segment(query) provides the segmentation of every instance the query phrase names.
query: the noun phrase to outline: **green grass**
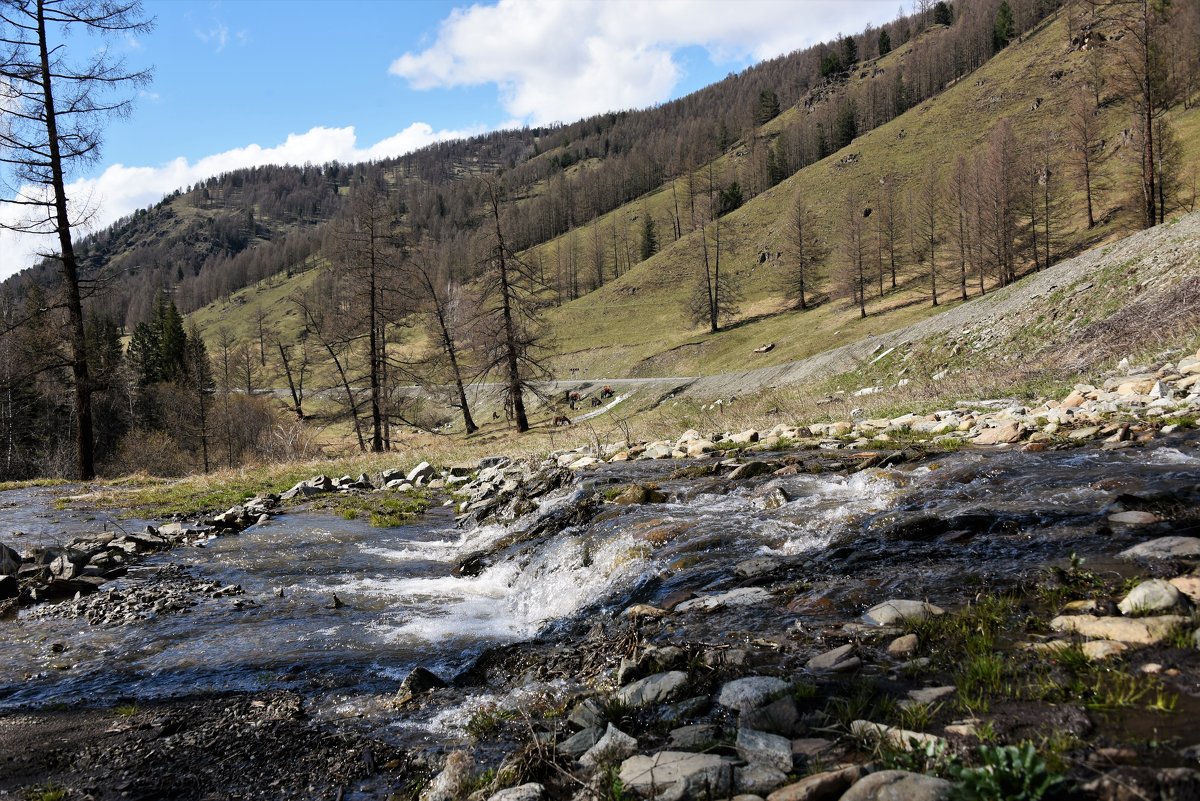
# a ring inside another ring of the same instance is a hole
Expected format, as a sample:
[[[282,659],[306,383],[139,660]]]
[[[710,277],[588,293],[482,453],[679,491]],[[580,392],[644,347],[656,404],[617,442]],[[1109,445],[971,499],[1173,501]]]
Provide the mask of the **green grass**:
[[[366,515],[372,527],[391,527],[403,525],[427,511],[430,505],[430,492],[418,489],[402,492],[382,491],[356,494],[318,496],[313,502],[314,507],[328,509],[348,520],[354,520]]]
[[[11,490],[45,487],[52,487],[61,486],[69,483],[67,480],[59,478],[38,478],[26,480],[10,481],[0,482],[0,492]]]

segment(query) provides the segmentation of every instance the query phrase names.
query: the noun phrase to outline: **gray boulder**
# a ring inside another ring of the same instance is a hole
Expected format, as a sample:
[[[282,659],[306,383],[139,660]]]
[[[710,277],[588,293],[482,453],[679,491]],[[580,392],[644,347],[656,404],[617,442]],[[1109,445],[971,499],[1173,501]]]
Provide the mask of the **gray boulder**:
[[[812,658],[807,662],[808,669],[817,672],[848,672],[856,669],[861,666],[861,661],[856,654],[856,647],[853,643],[849,643]]]
[[[423,461],[406,474],[406,480],[411,483],[415,484],[427,482],[437,476],[437,471],[427,462]]]
[[[603,735],[603,731],[597,727],[590,727],[582,730],[557,745],[556,749],[563,754],[577,759],[582,756],[598,742]]]
[[[792,770],[792,751],[790,738],[750,729],[740,728],[737,733],[736,748],[742,759],[753,765],[763,765],[787,773]]]
[[[631,736],[619,730],[610,723],[604,735],[585,753],[579,759],[580,763],[586,767],[595,767],[620,761],[635,754],[638,749],[638,741]]]
[[[719,798],[727,797],[733,788],[735,759],[717,755],[670,751],[663,751],[656,754],[633,756],[622,763],[619,775],[623,787],[648,798],[658,798],[667,801],[682,801],[686,799]]]
[[[667,702],[677,699],[682,693],[688,680],[687,673],[680,671],[671,671],[653,675],[618,689],[615,694],[617,700],[631,707],[639,707],[651,704]]]
[[[869,609],[862,617],[865,623],[878,626],[889,626],[900,625],[906,620],[922,620],[928,617],[944,614],[944,610],[932,604],[914,600],[894,599],[879,604]]]
[[[1200,537],[1166,536],[1147,541],[1120,552],[1119,556],[1128,559],[1184,559],[1200,557]]]
[[[773,698],[787,691],[790,687],[789,683],[779,678],[762,676],[750,676],[731,681],[722,686],[717,701],[721,706],[740,711],[748,711],[764,705]]]

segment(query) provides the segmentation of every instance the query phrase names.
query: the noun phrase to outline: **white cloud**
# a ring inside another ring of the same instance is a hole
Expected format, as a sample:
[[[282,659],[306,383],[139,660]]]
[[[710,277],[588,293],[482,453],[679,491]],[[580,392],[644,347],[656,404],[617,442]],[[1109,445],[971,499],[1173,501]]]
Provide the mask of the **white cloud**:
[[[75,210],[94,210],[83,233],[100,229],[140,208],[152,205],[168,193],[218,174],[242,168],[270,164],[318,164],[334,161],[349,163],[395,157],[435,142],[469,136],[480,131],[434,130],[428,123],[416,122],[399,132],[372,145],[360,148],[354,127],[334,128],[316,127],[303,134],[292,134],[280,145],[264,148],[256,143],[190,162],[182,157],[157,167],[137,167],[118,164],[110,166],[97,177],[77,180],[68,185],[67,192]],[[32,265],[39,251],[55,247],[53,236],[21,234],[0,227],[0,279]],[[0,224],[11,224],[21,219],[22,208],[4,204],[0,208]],[[21,191],[32,192],[27,186]]]
[[[682,73],[674,52],[688,46],[704,47],[715,63],[766,59],[796,50],[844,32],[857,32],[871,19],[879,23],[894,15],[895,0],[746,0],[656,0],[652,2],[580,2],[573,0],[499,0],[497,4],[455,9],[442,23],[433,44],[422,51],[405,53],[392,63],[389,72],[404,78],[416,89],[497,84],[506,112],[529,124],[570,121],[603,111],[642,107],[668,100]]]

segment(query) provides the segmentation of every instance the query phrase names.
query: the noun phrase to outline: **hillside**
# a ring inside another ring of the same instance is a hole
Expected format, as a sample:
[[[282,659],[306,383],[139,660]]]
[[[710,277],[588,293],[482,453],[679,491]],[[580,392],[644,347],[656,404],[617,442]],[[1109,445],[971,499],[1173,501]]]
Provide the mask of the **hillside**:
[[[722,257],[741,281],[742,311],[714,335],[688,322],[683,307],[698,278],[699,234],[685,231],[679,241],[665,241],[658,253],[597,288],[550,311],[548,318],[558,354],[553,361],[561,378],[712,374],[789,362],[908,325],[955,306],[956,294],[944,290],[939,308],[930,306],[923,268],[906,255],[897,289],[868,296],[866,320],[841,296],[832,276],[840,256],[834,251],[827,263],[822,289],[836,297],[808,311],[792,311],[781,286],[790,265],[785,219],[798,193],[815,205],[823,236],[836,242],[837,224],[847,191],[854,190],[869,207],[880,179],[887,174],[897,181],[897,199],[916,192],[927,163],[949,166],[957,155],[978,152],[994,127],[1003,119],[1011,120],[1018,139],[1032,143],[1043,131],[1058,131],[1089,55],[1068,42],[1065,18],[1052,18],[970,75],[941,93],[753,198],[722,219],[729,250]],[[1109,172],[1111,189],[1098,197],[1100,225],[1088,231],[1075,181],[1064,182],[1064,214],[1057,224],[1056,259],[1136,229],[1118,175],[1126,169],[1118,135],[1127,119],[1117,103],[1104,108],[1102,126],[1107,145],[1099,158]],[[608,238],[613,230],[636,233],[645,214],[653,217],[661,240],[669,240],[675,206],[687,196],[688,177],[681,177],[583,226],[527,251],[526,258],[551,272],[568,258],[585,259],[593,238]],[[834,92],[817,93],[738,141],[710,164],[715,175],[737,177],[751,169],[752,154],[767,148],[786,131],[867,87],[871,75],[903,71],[916,43],[911,42],[880,59],[869,60]],[[211,341],[216,323],[250,336],[257,307],[266,306],[272,325],[287,333],[296,329],[295,311],[287,302],[287,283],[246,289],[193,315]],[[1172,115],[1189,164],[1200,160],[1200,112],[1178,108]],[[312,276],[300,276],[293,289],[306,285]],[[706,164],[694,173],[700,181],[710,169]],[[768,353],[753,353],[768,342],[774,346]]]
[[[848,302],[839,299],[808,312],[788,311],[780,287],[788,267],[785,217],[797,193],[816,205],[827,237],[836,239],[836,224],[848,191],[856,191],[865,206],[873,205],[874,188],[886,173],[900,178],[900,194],[914,190],[927,163],[949,166],[957,155],[977,152],[996,123],[1009,118],[1018,136],[1032,142],[1040,131],[1058,127],[1074,90],[1072,77],[1084,68],[1085,54],[1068,46],[1064,18],[1045,25],[942,94],[886,124],[857,138],[850,146],[801,171],[727,216],[731,244],[727,259],[743,282],[743,312],[727,329],[712,336],[689,323],[681,313],[688,293],[697,280],[699,234],[688,234],[606,286],[555,311],[552,317],[563,355],[562,362],[591,375],[677,375],[728,372],[751,364],[762,366],[799,359],[845,343],[882,333],[935,313],[914,264],[899,289],[868,301],[869,318],[862,320]],[[1060,256],[1127,233],[1133,226],[1119,188],[1104,195],[1100,226],[1088,231],[1078,192],[1070,193],[1057,251]],[[1195,108],[1174,115],[1190,164],[1200,159],[1200,115]],[[1115,106],[1103,116],[1109,168],[1122,170],[1119,133],[1127,119]],[[612,215],[668,217],[672,194],[665,188]],[[570,245],[560,238],[542,247],[542,255]],[[751,353],[766,342],[776,344],[768,354]],[[954,294],[947,292],[942,304],[954,305]],[[717,172],[730,167],[718,161]],[[735,162],[737,151],[723,160]]]

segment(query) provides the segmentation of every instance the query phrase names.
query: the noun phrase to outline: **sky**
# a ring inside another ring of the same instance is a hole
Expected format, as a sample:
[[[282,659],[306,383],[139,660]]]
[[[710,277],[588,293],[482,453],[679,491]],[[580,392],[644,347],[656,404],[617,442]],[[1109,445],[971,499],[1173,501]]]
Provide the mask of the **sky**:
[[[68,195],[93,231],[208,176],[256,164],[350,162],[397,156],[434,142],[502,128],[570,121],[603,111],[641,108],[677,98],[763,60],[896,18],[899,0],[496,0],[471,4],[433,0],[144,0],[145,14],[154,19],[153,31],[111,40],[108,51],[132,69],[152,68],[153,82],[138,90],[131,115],[105,123],[101,158],[69,175]],[[0,279],[31,265],[53,239],[0,230]],[[92,53],[100,42],[76,36],[66,41],[69,52]],[[6,174],[0,191],[12,198],[18,188]],[[0,223],[12,222],[15,206],[2,205]]]

